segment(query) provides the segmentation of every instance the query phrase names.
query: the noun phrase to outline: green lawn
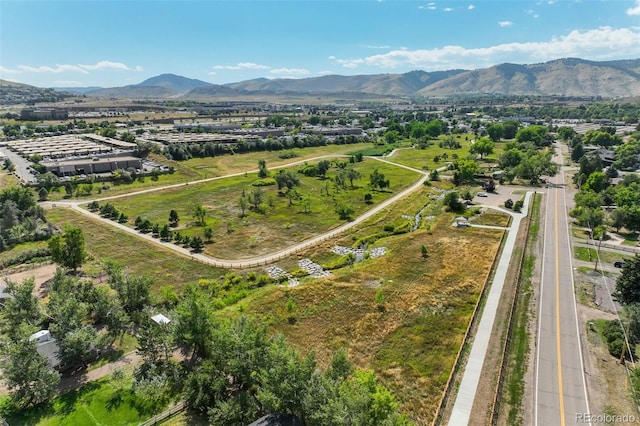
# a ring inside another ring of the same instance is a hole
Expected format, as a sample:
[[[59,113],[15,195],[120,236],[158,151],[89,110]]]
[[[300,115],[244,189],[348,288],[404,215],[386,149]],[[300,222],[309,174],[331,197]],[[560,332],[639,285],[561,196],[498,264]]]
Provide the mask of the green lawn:
[[[162,410],[162,408],[152,409],[128,390],[119,390],[111,385],[108,377],[87,384],[79,389],[54,398],[51,402],[7,417],[7,422],[11,425],[29,426],[86,425],[108,425],[113,426],[136,425]]]
[[[597,250],[593,248],[580,247],[576,247],[574,251],[575,258],[584,261],[591,262],[595,263],[597,258]],[[599,255],[600,261],[610,263],[623,259],[630,256],[625,256],[615,253],[604,250],[600,250]]]
[[[204,177],[222,176],[235,173],[248,171],[257,170],[257,164],[259,160],[265,160],[268,167],[272,167],[280,166],[303,160],[309,159],[320,156],[333,155],[342,155],[349,154],[356,151],[372,147],[373,143],[357,143],[359,144],[337,145],[329,145],[318,147],[296,148],[281,151],[261,152],[255,152],[204,158],[195,158],[177,163],[181,170],[187,169]],[[296,158],[283,159],[279,157],[284,153],[295,153]]]
[[[243,191],[247,197],[256,188],[251,185],[258,178],[254,173],[212,181],[200,184],[187,185],[161,191],[112,201],[118,210],[129,216],[129,225],[133,226],[134,219],[139,216],[162,226],[168,222],[170,210],[175,209],[180,216],[180,225],[176,231],[189,236],[203,236],[204,226],[196,225],[191,209],[195,202],[199,202],[208,209],[206,225],[214,229],[214,242],[205,246],[205,253],[216,257],[229,259],[246,258],[263,254],[268,254],[336,227],[346,221],[341,220],[335,210],[336,205],[344,204],[354,208],[351,217],[357,217],[375,205],[414,183],[419,177],[418,173],[389,164],[370,159],[352,166],[360,173],[361,178],[354,181],[354,188],[347,181],[347,189],[337,190],[331,178],[339,172],[334,166],[327,175],[328,179],[313,178],[297,174],[302,183],[297,189],[302,199],[291,202],[274,186],[261,187],[264,192],[262,208],[258,210],[247,209],[243,218],[238,204]],[[390,182],[390,188],[380,191],[368,189],[369,175],[377,168]],[[374,204],[365,204],[364,195],[371,192]],[[309,200],[310,212],[304,211],[304,200]],[[303,166],[293,166],[292,171],[296,171]]]

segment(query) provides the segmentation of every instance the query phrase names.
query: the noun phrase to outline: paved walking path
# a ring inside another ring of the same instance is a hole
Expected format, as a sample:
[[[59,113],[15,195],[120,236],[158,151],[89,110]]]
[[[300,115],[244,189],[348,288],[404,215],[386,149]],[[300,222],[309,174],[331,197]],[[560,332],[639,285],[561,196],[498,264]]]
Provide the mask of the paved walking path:
[[[487,350],[497,310],[515,243],[521,220],[526,216],[533,191],[527,191],[525,198],[521,214],[506,210],[513,218],[494,277],[482,314],[481,319],[471,349],[448,424],[452,426],[462,426],[468,424],[471,416],[471,412]]]

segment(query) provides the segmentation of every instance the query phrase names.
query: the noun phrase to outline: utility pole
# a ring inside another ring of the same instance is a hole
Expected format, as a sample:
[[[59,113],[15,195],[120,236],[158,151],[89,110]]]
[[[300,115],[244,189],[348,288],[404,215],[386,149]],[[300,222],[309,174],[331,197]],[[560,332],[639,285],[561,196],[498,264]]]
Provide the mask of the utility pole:
[[[597,271],[599,259],[599,254],[602,241],[602,234],[599,239],[599,242],[597,248],[596,257],[596,261],[594,269],[594,271]]]
[[[625,339],[625,341],[622,345],[621,355],[619,363],[622,365],[624,365],[624,358],[626,351],[627,347],[625,343],[627,342],[627,339]],[[624,336],[628,336],[630,331],[631,318],[629,321],[627,325],[626,335]]]

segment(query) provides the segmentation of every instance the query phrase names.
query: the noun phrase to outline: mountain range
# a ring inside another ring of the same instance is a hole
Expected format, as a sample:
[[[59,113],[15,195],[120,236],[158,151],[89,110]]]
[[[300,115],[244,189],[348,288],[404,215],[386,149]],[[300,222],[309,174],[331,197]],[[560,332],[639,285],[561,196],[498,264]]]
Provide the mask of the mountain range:
[[[57,88],[61,90],[82,94],[91,97],[142,99],[190,99],[195,100],[230,99],[254,96],[286,95],[293,96],[312,96],[417,97],[444,97],[456,95],[473,95],[492,94],[620,98],[640,95],[640,59],[605,61],[598,62],[574,58],[564,58],[543,63],[523,65],[506,63],[476,70],[454,70],[430,72],[417,70],[401,74],[356,75],[352,76],[334,75],[297,79],[271,79],[261,78],[220,85],[171,74],[163,74],[130,86],[107,88]]]

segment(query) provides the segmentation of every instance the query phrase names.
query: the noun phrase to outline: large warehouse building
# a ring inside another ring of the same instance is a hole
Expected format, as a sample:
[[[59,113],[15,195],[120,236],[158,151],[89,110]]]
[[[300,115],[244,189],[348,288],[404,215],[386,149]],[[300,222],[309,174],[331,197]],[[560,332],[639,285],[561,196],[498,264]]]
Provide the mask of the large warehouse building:
[[[112,155],[109,156],[100,156],[78,159],[60,160],[42,161],[41,164],[46,167],[47,172],[51,172],[59,177],[66,176],[97,174],[102,173],[109,173],[116,170],[121,169],[125,170],[129,168],[142,169],[142,159],[129,155],[116,156]]]

